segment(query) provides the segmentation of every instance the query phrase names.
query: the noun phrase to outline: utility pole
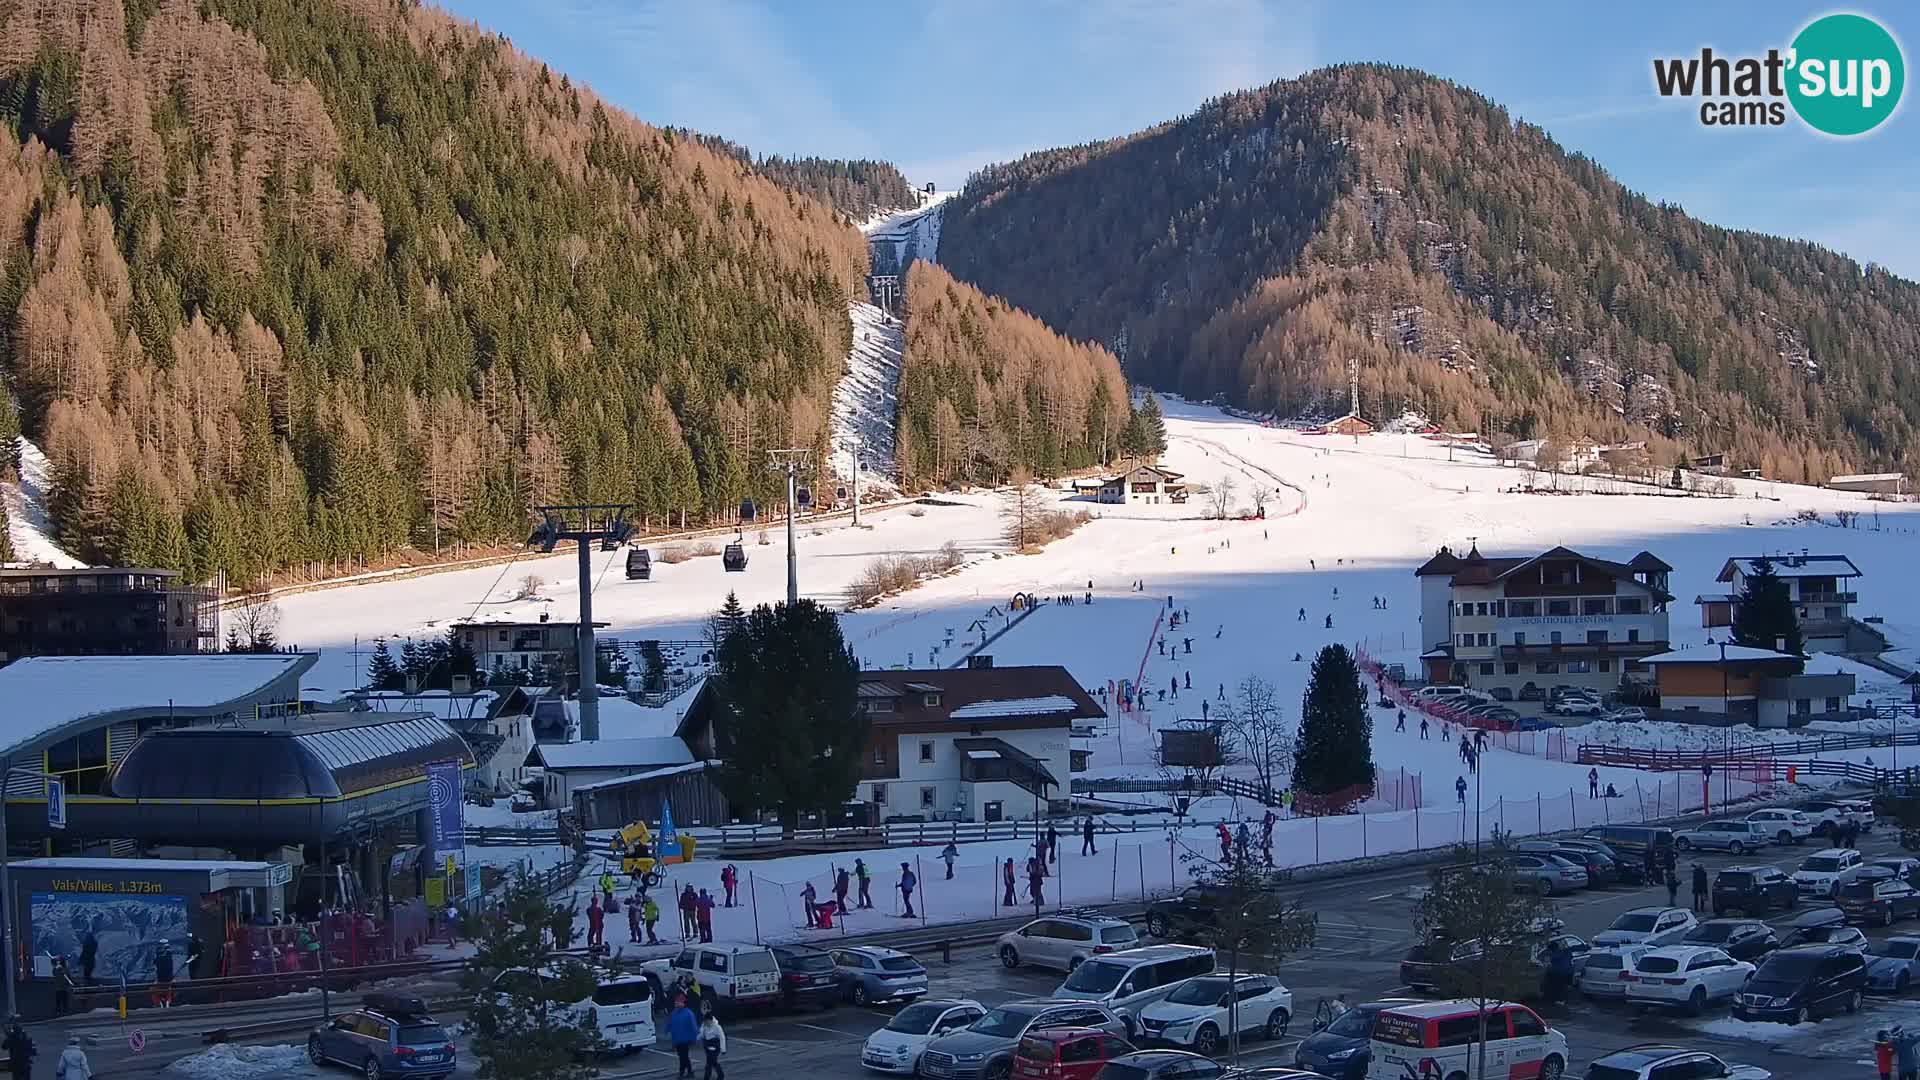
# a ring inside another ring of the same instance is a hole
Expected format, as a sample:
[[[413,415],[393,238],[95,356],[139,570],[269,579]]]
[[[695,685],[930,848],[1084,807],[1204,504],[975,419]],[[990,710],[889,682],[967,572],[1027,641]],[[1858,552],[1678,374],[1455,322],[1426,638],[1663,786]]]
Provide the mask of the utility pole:
[[[812,450],[803,448],[769,450],[774,469],[784,471],[786,480],[787,570],[787,603],[796,604],[799,598],[797,579],[797,561],[795,519],[798,490],[797,479],[799,470],[808,466]]]
[[[860,525],[860,461],[862,444],[857,433],[852,440],[852,525],[857,529]]]
[[[599,541],[603,551],[616,551],[635,531],[626,514],[626,504],[579,504],[536,507],[544,519],[528,538],[528,546],[538,546],[543,553],[551,553],[562,540],[578,542],[579,622],[576,638],[579,678],[578,699],[582,741],[597,741],[600,737],[597,672],[597,654],[592,614],[592,573],[590,563],[593,542]]]

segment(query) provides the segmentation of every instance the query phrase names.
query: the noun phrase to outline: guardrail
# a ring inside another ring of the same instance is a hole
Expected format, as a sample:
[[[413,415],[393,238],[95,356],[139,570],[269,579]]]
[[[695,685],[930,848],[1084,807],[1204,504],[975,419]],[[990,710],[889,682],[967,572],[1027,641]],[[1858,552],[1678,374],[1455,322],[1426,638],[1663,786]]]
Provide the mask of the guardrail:
[[[1814,755],[1856,750],[1920,745],[1920,731],[1909,732],[1822,736],[1817,738],[1689,751],[1652,750],[1605,744],[1581,743],[1578,749],[1578,762],[1582,764],[1613,764],[1665,771],[1746,761],[1811,760]]]

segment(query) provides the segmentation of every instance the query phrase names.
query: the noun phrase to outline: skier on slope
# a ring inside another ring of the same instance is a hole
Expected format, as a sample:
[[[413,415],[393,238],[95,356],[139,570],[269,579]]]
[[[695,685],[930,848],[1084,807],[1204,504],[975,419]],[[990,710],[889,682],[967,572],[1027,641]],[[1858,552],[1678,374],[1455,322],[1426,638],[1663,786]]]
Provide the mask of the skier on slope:
[[[1330,612],[1325,619],[1325,629],[1332,629],[1333,625],[1333,620]]]

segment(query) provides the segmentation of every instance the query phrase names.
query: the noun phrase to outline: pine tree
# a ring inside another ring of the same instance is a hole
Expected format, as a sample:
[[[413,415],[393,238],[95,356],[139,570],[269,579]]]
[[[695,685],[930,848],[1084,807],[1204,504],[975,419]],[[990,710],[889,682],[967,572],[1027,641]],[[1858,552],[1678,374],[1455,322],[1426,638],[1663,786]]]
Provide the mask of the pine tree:
[[[1786,582],[1779,577],[1771,560],[1761,556],[1752,561],[1753,572],[1746,577],[1737,605],[1732,631],[1733,640],[1738,644],[1755,648],[1780,651],[1802,657],[1804,644],[1797,615]]]
[[[474,998],[468,1016],[480,1077],[491,1080],[590,1080],[597,1075],[594,1057],[608,1048],[595,1022],[593,1009],[578,1010],[571,1004],[592,997],[595,973],[577,959],[560,953],[572,945],[578,906],[559,907],[549,900],[541,886],[522,871],[505,888],[499,916],[493,919],[470,913],[463,918],[468,937],[477,939],[478,949],[462,979]],[[500,979],[507,972],[538,973],[537,977]]]
[[[424,680],[430,661],[423,651],[410,637],[404,643],[401,651],[400,666],[403,688],[407,678],[413,679],[415,687],[424,687]]]
[[[1374,782],[1374,767],[1371,751],[1372,722],[1359,669],[1344,646],[1336,643],[1323,647],[1314,659],[1303,700],[1301,725],[1293,777],[1296,789],[1315,794],[1331,794]]]
[[[715,779],[734,807],[776,809],[784,826],[793,828],[801,812],[837,805],[849,798],[857,784],[867,740],[868,720],[855,706],[858,664],[844,640],[834,612],[808,599],[797,603],[757,606],[722,644],[712,683],[716,696],[713,721],[717,753],[723,763]]]
[[[389,690],[398,689],[405,683],[399,668],[395,663],[385,639],[377,640],[367,670],[366,688],[372,690]]]
[[[476,675],[477,662],[474,652],[460,636],[458,631],[450,629],[446,637],[446,685],[450,689],[452,677],[462,675],[472,678]]]
[[[739,601],[736,593],[730,590],[723,604],[708,621],[707,634],[709,643],[717,650],[725,641],[729,634],[740,626],[746,617],[746,613]]]
[[[1155,395],[1148,393],[1139,411],[1140,425],[1140,456],[1155,458],[1167,452],[1167,440],[1163,414]]]

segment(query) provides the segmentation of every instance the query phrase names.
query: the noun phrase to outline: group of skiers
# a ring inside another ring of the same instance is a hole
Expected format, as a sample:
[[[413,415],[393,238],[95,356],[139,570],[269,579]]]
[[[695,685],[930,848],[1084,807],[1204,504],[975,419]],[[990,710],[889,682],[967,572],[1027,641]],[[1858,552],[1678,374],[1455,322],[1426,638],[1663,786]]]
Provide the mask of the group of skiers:
[[[1250,833],[1247,822],[1242,820],[1234,831],[1230,832],[1225,822],[1217,823],[1216,830],[1220,845],[1220,862],[1227,865],[1236,862],[1243,866],[1248,863],[1250,847]],[[1278,819],[1272,809],[1267,809],[1262,820],[1261,846],[1266,867],[1275,866],[1272,853],[1273,831]],[[1290,792],[1282,792],[1283,804],[1291,804]]]

